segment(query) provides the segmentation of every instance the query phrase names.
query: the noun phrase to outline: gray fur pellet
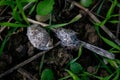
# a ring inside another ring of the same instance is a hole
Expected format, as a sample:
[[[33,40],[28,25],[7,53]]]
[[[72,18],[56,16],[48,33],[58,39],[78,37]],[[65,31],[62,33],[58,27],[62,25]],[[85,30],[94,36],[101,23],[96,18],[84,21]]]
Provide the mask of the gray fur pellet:
[[[27,35],[29,40],[33,46],[40,50],[48,50],[52,48],[53,47],[52,40],[49,35],[47,31],[39,25],[35,24],[32,25],[28,27],[27,28]]]

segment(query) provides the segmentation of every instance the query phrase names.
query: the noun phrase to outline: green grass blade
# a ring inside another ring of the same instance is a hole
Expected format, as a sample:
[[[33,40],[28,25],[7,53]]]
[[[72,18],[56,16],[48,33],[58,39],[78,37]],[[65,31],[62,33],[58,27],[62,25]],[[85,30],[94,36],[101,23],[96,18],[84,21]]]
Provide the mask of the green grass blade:
[[[98,34],[102,40],[110,46],[117,49],[118,50],[120,50],[120,46],[116,44],[112,41],[102,36],[99,31],[99,27],[97,25],[95,28]]]
[[[13,9],[15,6],[15,2],[14,1],[2,0],[0,2],[0,6],[4,6],[7,5],[11,7]]]
[[[119,80],[120,74],[120,69],[118,67],[118,71],[117,69],[116,74],[114,78],[112,79],[115,80]]]
[[[110,46],[119,50],[120,50],[120,46],[119,46],[110,40],[109,40],[106,38],[102,36],[101,35],[102,40]]]
[[[59,80],[66,80],[72,76],[69,75],[67,76],[66,76],[62,78],[58,79]]]
[[[105,1],[106,0],[103,0],[98,8],[97,12],[95,13],[99,14],[103,5]]]
[[[41,60],[39,68],[39,73],[40,75],[43,67],[44,62],[45,54],[43,54]]]
[[[2,43],[0,47],[0,58],[2,54],[5,47],[7,40],[8,42],[8,37],[6,36]]]
[[[118,1],[117,6],[118,7],[120,8],[120,3]]]
[[[73,73],[69,70],[65,69],[66,73],[67,71],[73,79],[74,80],[80,80],[80,79],[77,75]]]
[[[101,58],[96,54],[94,54],[96,58],[97,58],[100,63],[96,71],[100,71],[99,70],[102,65],[102,68],[106,68],[105,69],[110,75],[112,72],[112,71],[109,66],[107,66]],[[109,60],[109,59],[108,58],[108,60]]]
[[[62,27],[67,25],[67,23],[63,23],[61,24],[57,24],[48,26],[47,28],[57,28]]]
[[[81,45],[79,49],[78,55],[77,59],[78,58],[82,55],[82,52],[83,46]]]
[[[0,25],[3,26],[16,27],[25,27],[28,26],[20,23],[16,23],[4,22],[0,22]]]
[[[80,57],[82,53],[82,47],[84,46],[81,45],[78,52],[78,56],[74,59],[70,61],[70,65],[71,64],[77,61]]]
[[[119,68],[118,67],[118,66],[117,62],[113,60],[107,59],[107,60],[111,66],[115,69]]]
[[[120,15],[118,14],[115,14],[111,15],[111,17],[118,17]]]
[[[99,25],[100,26],[106,25],[104,24],[110,19],[115,7],[117,4],[117,0],[114,0],[114,2],[112,2],[112,4],[106,15],[105,21],[104,19]]]
[[[107,21],[113,24],[115,24],[120,23],[120,21],[118,20],[110,20],[112,21]]]
[[[0,47],[0,56],[1,56],[5,47],[6,43],[9,39],[9,38],[12,34],[12,32],[13,32],[18,28],[13,28],[13,29],[9,31],[7,35],[3,41]]]
[[[104,19],[100,24],[99,22],[99,26],[101,26],[105,25],[105,23],[111,18],[108,17],[106,19],[105,17],[105,21]]]
[[[5,0],[1,0],[0,2],[0,6],[2,6],[6,5],[6,1]]]
[[[87,72],[84,72],[84,76],[85,75],[91,76],[99,80],[103,79],[102,78],[102,77],[97,76]]]
[[[20,0],[23,2],[36,2],[38,0]]]
[[[28,25],[29,23],[25,14],[23,8],[22,4],[20,0],[16,0],[17,6],[19,10],[22,15],[23,19],[25,20]]]
[[[107,13],[106,18],[110,18],[113,12],[115,7],[117,4],[117,0],[114,0],[114,1],[111,6]]]
[[[105,77],[102,79],[100,80],[109,80],[114,76],[115,72],[110,75],[106,77]],[[112,80],[113,80],[113,79],[112,78]]]
[[[81,15],[79,14],[76,16],[71,20],[67,23],[57,24],[48,26],[47,28],[57,28],[62,27],[75,22],[78,21],[81,17]]]
[[[33,5],[28,14],[29,15],[31,15],[34,11],[36,7],[36,3],[35,5]]]
[[[22,20],[22,19],[18,11],[17,12],[17,8],[16,6],[13,10],[12,15],[15,20],[19,22],[23,21]]]
[[[82,16],[83,15],[79,14],[78,15],[74,17],[71,21],[68,22],[68,24],[70,24],[79,20]]]

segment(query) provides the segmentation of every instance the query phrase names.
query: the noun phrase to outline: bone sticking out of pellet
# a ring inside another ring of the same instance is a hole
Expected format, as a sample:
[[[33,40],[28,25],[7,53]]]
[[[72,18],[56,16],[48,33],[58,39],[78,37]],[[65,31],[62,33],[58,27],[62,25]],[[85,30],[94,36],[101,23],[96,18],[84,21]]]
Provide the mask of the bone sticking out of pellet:
[[[69,49],[79,49],[80,45],[81,45],[85,48],[101,56],[102,56],[106,57],[110,59],[114,59],[115,57],[115,55],[103,49],[98,47],[85,42],[78,39],[75,32],[73,30],[61,28],[59,28],[53,31],[55,32],[57,37],[60,39],[62,46],[67,47]]]

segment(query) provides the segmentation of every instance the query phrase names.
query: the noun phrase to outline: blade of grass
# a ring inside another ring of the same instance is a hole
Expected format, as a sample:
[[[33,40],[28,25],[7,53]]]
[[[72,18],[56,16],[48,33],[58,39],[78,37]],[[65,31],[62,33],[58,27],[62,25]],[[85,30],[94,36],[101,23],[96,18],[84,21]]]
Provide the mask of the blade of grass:
[[[8,37],[6,36],[2,43],[0,47],[0,58],[3,52],[3,50],[5,46],[7,41],[8,41]]]
[[[84,72],[84,76],[85,75],[91,76],[99,80],[103,79],[102,78],[102,77],[97,76],[87,72]]]
[[[28,14],[29,15],[31,15],[35,9],[35,8],[37,4],[33,5],[33,6],[30,10]]]
[[[0,25],[3,26],[16,27],[25,27],[28,26],[20,23],[16,23],[4,22],[0,22]]]
[[[114,0],[114,1],[111,6],[107,13],[107,16],[105,17],[110,18],[113,12],[115,7],[117,4],[117,0]]]
[[[111,6],[106,15],[106,16],[105,20],[102,21],[99,26],[101,26],[105,25],[106,22],[110,19],[115,7],[117,4],[117,0],[114,0],[114,1]]]
[[[108,76],[101,79],[102,80],[109,80],[113,77],[115,73],[112,73],[112,74]]]
[[[120,15],[118,14],[112,14],[111,17],[118,17]]]
[[[78,56],[70,61],[67,65],[66,67],[69,67],[69,65],[77,61],[81,55],[82,53],[83,44],[82,46],[81,44],[78,52]]]
[[[81,18],[81,14],[79,14],[72,19],[72,20],[67,23],[57,24],[48,26],[47,28],[57,28],[65,26],[72,23],[77,21]]]
[[[73,18],[70,22],[67,23],[70,24],[79,20],[82,16],[83,15],[79,14]]]
[[[3,41],[1,46],[0,47],[0,58],[2,54],[5,47],[6,43],[9,39],[12,34],[17,28],[12,28],[14,29],[10,30]]]
[[[110,46],[114,48],[115,48],[120,51],[120,46],[119,46],[110,40],[102,36],[101,35],[102,40]]]
[[[119,78],[120,74],[120,70],[119,67],[116,71],[115,78],[114,76],[113,80],[120,80]]]
[[[118,20],[109,20],[111,21],[107,21],[113,24],[115,24],[120,23],[120,21]]]
[[[0,6],[4,6],[7,5],[11,7],[13,9],[15,6],[15,2],[14,1],[2,0],[0,2]]]
[[[99,60],[100,64],[98,70],[99,70],[102,65],[104,69],[105,68],[108,73],[111,74],[112,72],[113,71],[109,68],[110,67],[106,65],[100,57],[96,54],[94,54],[97,59]]]
[[[23,2],[34,2],[38,0],[36,0],[20,0]]]
[[[80,80],[80,79],[77,75],[73,73],[69,70],[65,69],[66,73],[67,71],[73,79],[74,80]]]
[[[77,61],[80,57],[82,53],[82,47],[84,46],[80,45],[79,52],[78,51],[78,56],[74,59],[70,61],[70,65],[71,64]]]
[[[17,8],[16,6],[13,10],[12,15],[15,20],[21,22],[22,20],[22,19],[18,11],[17,12]]]
[[[120,50],[120,46],[116,44],[110,40],[109,40],[101,35],[99,29],[98,25],[97,27],[96,25],[95,28],[98,34],[102,40],[110,46],[117,49],[118,50]]]
[[[21,13],[23,18],[26,22],[28,25],[29,23],[25,14],[23,8],[22,4],[20,0],[16,0],[17,6],[20,11],[20,13]]]
[[[103,5],[105,1],[106,0],[103,0],[98,8],[97,12],[95,13],[99,14]]]
[[[62,78],[58,79],[59,80],[66,80],[72,76],[69,75],[67,76],[66,76]]]
[[[117,69],[118,67],[118,63],[117,65],[116,61],[110,60],[109,59],[107,60],[114,69]]]
[[[45,55],[46,54],[43,54],[41,60],[39,68],[39,75],[41,75],[41,73],[44,61]]]

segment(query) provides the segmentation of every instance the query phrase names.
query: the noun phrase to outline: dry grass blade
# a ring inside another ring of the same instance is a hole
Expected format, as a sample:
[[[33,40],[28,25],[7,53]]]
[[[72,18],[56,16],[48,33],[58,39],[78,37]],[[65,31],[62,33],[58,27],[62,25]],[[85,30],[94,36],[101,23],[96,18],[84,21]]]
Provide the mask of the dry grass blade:
[[[47,26],[49,25],[41,22],[39,22],[29,18],[27,18],[28,21],[34,24],[38,24],[42,26]]]

